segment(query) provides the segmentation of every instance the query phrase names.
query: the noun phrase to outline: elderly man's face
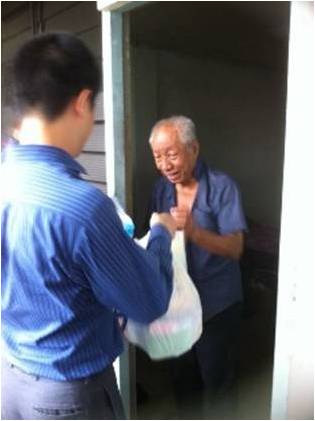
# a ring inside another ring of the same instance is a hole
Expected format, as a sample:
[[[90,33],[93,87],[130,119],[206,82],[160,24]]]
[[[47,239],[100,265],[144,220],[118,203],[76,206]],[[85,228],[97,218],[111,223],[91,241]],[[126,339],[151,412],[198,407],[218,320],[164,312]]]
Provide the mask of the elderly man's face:
[[[163,175],[167,177],[170,182],[174,184],[187,184],[192,178],[193,171],[199,151],[199,146],[196,140],[190,145],[183,144],[180,140],[176,129],[170,125],[163,126],[157,130],[152,139],[151,146],[155,162],[157,168]]]

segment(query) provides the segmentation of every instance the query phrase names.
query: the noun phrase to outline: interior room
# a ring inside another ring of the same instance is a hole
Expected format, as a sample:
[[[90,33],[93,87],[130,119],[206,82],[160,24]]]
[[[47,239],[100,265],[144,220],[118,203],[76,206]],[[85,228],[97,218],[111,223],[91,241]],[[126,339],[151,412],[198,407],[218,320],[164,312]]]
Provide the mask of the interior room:
[[[287,60],[289,21],[289,2],[153,2],[129,12],[130,23],[131,81],[133,165],[133,215],[140,235],[144,233],[151,188],[157,176],[148,141],[151,127],[159,119],[173,115],[186,115],[195,122],[203,160],[212,168],[220,169],[234,178],[240,186],[249,229],[246,235],[246,246],[241,262],[243,279],[244,301],[237,393],[237,412],[234,419],[268,419],[270,412],[277,286],[278,252],[280,224],[284,143]],[[137,351],[136,365],[137,369],[138,417],[143,418],[170,419],[175,418],[167,361],[151,362],[141,351]],[[219,412],[218,419],[224,418],[224,414]]]

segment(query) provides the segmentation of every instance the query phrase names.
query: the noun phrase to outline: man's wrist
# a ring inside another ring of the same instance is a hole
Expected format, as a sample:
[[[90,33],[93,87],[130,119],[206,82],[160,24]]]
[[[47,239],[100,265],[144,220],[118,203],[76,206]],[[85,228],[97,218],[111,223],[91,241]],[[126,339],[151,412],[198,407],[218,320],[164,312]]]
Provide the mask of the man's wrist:
[[[186,237],[190,240],[194,242],[197,242],[199,237],[199,227],[194,224],[192,224],[189,228],[185,230]]]
[[[163,224],[159,222],[152,225],[151,230],[151,236],[149,237],[154,238],[160,236],[166,238],[171,241],[172,239],[172,235],[167,227]]]

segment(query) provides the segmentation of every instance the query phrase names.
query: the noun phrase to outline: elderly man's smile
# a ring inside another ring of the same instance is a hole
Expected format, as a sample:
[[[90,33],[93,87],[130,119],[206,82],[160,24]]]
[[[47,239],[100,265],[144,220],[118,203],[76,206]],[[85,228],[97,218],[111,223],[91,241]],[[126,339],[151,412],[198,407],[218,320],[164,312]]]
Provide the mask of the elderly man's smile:
[[[181,177],[180,178],[181,174],[180,171],[176,171],[178,172],[166,173],[165,172],[166,177],[172,182],[174,182],[178,181]]]

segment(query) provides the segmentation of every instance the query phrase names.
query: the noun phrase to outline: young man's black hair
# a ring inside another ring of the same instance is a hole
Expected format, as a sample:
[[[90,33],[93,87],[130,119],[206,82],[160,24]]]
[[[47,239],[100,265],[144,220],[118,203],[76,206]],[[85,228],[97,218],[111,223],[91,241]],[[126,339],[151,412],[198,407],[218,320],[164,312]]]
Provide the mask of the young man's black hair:
[[[100,88],[100,72],[96,61],[92,54],[82,41],[68,33],[48,33],[33,38],[20,49],[15,57],[13,65],[14,104],[16,113],[21,116],[33,109],[40,111],[50,122],[62,114],[72,98],[76,96],[82,89],[91,89],[91,107]]]

